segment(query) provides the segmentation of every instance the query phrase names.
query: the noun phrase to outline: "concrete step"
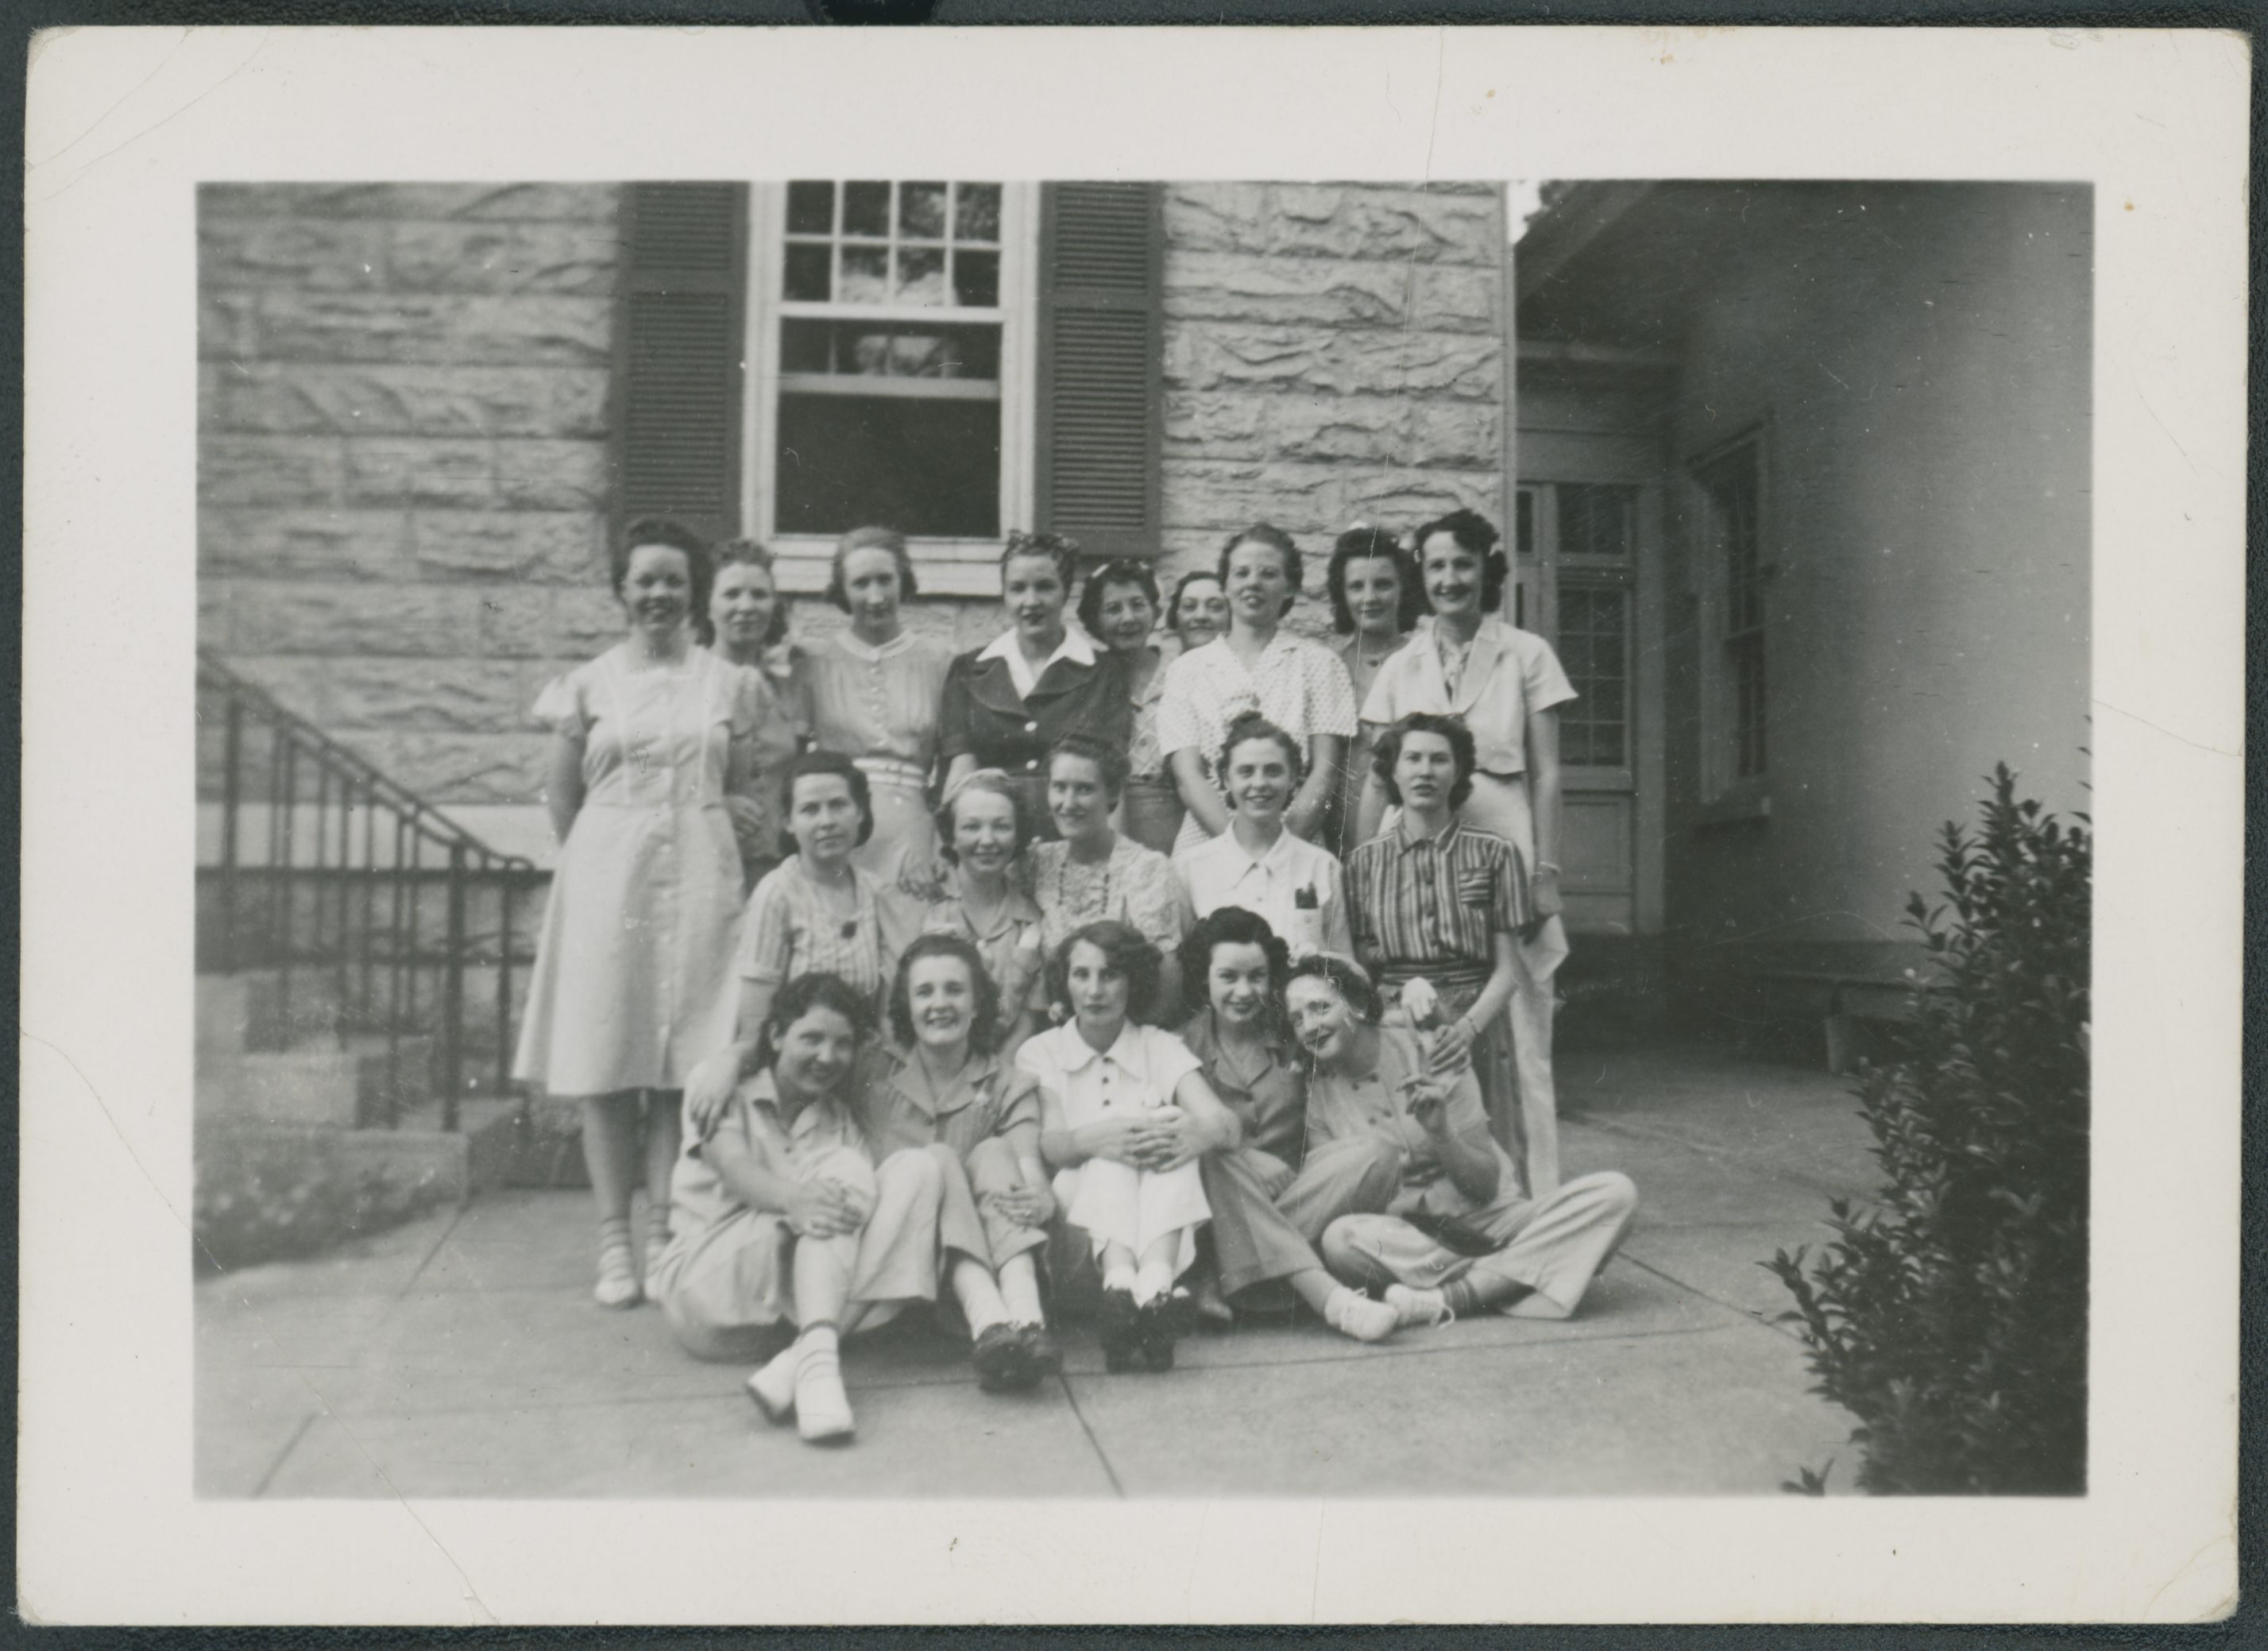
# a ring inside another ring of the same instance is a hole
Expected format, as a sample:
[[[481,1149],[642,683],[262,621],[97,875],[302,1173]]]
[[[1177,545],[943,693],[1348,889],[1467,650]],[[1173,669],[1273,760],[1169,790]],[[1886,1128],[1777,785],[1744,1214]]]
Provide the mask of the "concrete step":
[[[199,974],[195,980],[197,1050],[222,1053],[270,1052],[311,1049],[337,1049],[342,1015],[333,980],[313,970],[294,970],[287,982],[279,970],[250,970],[229,975]]]
[[[384,1034],[354,1033],[343,1039],[345,1050],[357,1058],[359,1080],[357,1124],[373,1129],[405,1119],[432,1101],[436,1040],[425,1035],[403,1036],[394,1043],[389,1055],[389,1041]]]
[[[264,1125],[352,1129],[362,1120],[364,1078],[362,1059],[342,1050],[303,1050],[223,1054],[200,1050],[195,1075],[197,1120]]]

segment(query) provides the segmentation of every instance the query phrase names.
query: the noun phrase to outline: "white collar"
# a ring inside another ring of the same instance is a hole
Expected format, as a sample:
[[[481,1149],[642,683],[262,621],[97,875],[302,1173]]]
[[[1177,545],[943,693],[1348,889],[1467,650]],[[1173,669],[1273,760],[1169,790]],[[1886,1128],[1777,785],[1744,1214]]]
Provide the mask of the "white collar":
[[[1248,865],[1265,870],[1277,868],[1298,851],[1288,846],[1297,840],[1288,829],[1280,829],[1275,842],[1265,851],[1256,854],[1236,836],[1233,814],[1232,823],[1214,842],[1221,846],[1218,851],[1223,858],[1231,858],[1239,865]]]
[[[1095,664],[1094,646],[1081,625],[1066,621],[1062,642],[1036,671],[1032,668],[1018,641],[1017,632],[1012,628],[998,636],[978,654],[979,660],[1005,660],[1020,697],[1029,697],[1039,680],[1057,661],[1066,659],[1086,667]]]
[[[1074,1018],[1059,1028],[1062,1042],[1061,1055],[1065,1073],[1079,1072],[1098,1059],[1107,1058],[1123,1070],[1145,1074],[1145,1064],[1140,1058],[1139,1027],[1129,1018],[1108,1051],[1096,1051],[1079,1031]]]

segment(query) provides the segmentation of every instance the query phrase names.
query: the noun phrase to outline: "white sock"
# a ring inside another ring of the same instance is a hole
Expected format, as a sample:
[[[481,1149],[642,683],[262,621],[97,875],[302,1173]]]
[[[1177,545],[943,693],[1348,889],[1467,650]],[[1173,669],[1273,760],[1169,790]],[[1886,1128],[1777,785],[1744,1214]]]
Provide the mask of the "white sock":
[[[1108,1270],[1103,1276],[1103,1287],[1106,1292],[1117,1291],[1134,1292],[1137,1287],[1137,1274],[1133,1269],[1119,1267]]]
[[[1145,1264],[1138,1269],[1132,1291],[1138,1304],[1144,1304],[1169,1294],[1175,1280],[1171,1262],[1154,1262]]]

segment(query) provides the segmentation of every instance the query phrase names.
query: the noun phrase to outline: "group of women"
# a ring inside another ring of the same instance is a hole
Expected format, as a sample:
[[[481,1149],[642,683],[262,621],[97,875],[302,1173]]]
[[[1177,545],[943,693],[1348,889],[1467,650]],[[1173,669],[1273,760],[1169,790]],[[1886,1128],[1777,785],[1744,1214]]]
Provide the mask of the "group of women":
[[[1296,1297],[1338,1330],[1367,1340],[1482,1308],[1564,1316],[1625,1231],[1635,1200],[1620,1176],[1559,1183],[1550,1074],[1550,974],[1559,957],[1556,706],[1573,695],[1546,645],[1495,616],[1507,570],[1490,525],[1461,511],[1400,542],[1371,527],[1340,535],[1326,577],[1341,643],[1325,647],[1285,628],[1303,571],[1295,542],[1265,523],[1232,537],[1214,568],[1184,577],[1166,612],[1146,563],[1108,561],[1078,585],[1077,546],[1049,534],[1011,534],[1000,566],[1008,629],[959,657],[907,627],[917,574],[899,534],[863,527],[837,546],[828,593],[849,623],[823,638],[793,639],[769,555],[746,540],[711,548],[674,523],[634,524],[611,560],[625,640],[546,689],[536,711],[556,733],[548,799],[562,846],[524,1021],[517,1076],[579,1104],[600,1224],[599,1302],[658,1301],[682,1343],[702,1357],[753,1360],[793,1332],[749,1380],[757,1404],[814,1441],[849,1436],[838,1338],[941,1296],[965,1318],[982,1386],[1028,1388],[1058,1363],[1040,1287],[1051,1230],[1101,1276],[1102,1345],[1112,1368],[1164,1369],[1196,1319]]]

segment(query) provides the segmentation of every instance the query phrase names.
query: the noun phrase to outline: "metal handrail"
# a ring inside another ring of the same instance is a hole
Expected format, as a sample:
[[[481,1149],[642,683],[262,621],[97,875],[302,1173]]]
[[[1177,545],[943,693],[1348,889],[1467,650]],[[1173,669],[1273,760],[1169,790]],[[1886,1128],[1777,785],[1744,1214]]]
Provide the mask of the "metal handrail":
[[[445,1131],[456,1131],[468,1068],[469,969],[494,966],[494,1079],[498,1095],[508,1092],[519,903],[542,881],[534,860],[497,850],[203,649],[198,654],[198,721],[217,720],[222,734],[217,799],[210,799],[201,762],[199,799],[220,806],[218,860],[199,869],[214,898],[199,910],[199,968],[222,973],[272,968],[277,976],[278,1013],[289,1026],[295,980],[326,976],[341,1029],[384,1034],[387,1056],[385,1122],[399,1124],[401,1082],[412,1037],[430,1037]],[[475,932],[475,896],[493,901],[494,930]],[[436,937],[425,937],[429,889],[442,893]],[[266,843],[247,857],[255,811],[264,808]]]

